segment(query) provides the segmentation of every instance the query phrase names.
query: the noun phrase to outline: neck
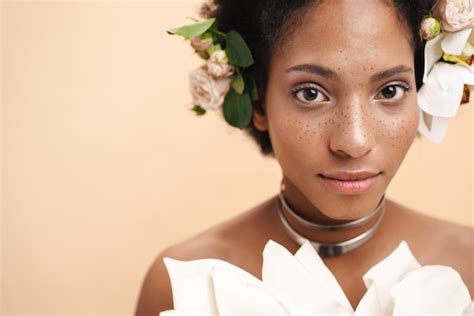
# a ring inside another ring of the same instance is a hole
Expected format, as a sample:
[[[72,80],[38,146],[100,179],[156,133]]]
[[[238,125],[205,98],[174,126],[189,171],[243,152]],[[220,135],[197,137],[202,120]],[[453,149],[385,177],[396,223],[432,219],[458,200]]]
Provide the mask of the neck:
[[[361,218],[352,220],[343,220],[333,219],[325,215],[317,209],[306,199],[292,199],[292,197],[301,193],[293,188],[288,186],[284,187],[282,182],[282,189],[278,198],[282,212],[288,223],[295,231],[307,239],[322,243],[333,244],[349,240],[358,236],[371,229],[379,220],[382,215],[383,217],[384,195],[375,208],[367,211],[365,216]],[[302,212],[301,210],[308,210],[308,206],[311,211]],[[296,205],[303,205],[299,207]]]

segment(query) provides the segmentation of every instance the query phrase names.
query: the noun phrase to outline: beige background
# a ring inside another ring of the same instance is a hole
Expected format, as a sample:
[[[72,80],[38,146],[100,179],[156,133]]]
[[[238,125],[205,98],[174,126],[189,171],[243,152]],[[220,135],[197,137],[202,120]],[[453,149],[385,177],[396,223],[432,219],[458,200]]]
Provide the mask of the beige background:
[[[77,2],[5,1],[1,2],[2,156],[2,261],[2,315],[128,315],[133,313],[143,276],[158,252],[166,246],[247,209],[277,193],[281,173],[276,162],[260,155],[256,145],[239,131],[229,126],[214,112],[197,119],[187,108],[191,100],[188,91],[187,73],[201,62],[182,38],[166,35],[165,29],[188,23],[187,16],[195,16],[196,1],[81,1]],[[389,190],[388,196],[418,210],[450,221],[473,226],[472,185],[473,103],[462,107],[457,117],[452,120],[446,140],[439,146],[421,139],[416,141]]]

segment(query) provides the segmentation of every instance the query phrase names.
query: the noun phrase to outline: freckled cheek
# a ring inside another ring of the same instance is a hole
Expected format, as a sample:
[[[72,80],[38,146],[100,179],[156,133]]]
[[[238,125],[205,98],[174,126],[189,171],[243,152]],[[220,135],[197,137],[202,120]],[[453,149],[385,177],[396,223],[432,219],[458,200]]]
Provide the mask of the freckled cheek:
[[[284,115],[280,115],[277,117],[271,118],[271,130],[272,144],[277,155],[280,152],[296,154],[300,157],[309,156],[313,156],[321,149],[321,128],[324,124],[320,121],[316,120],[306,113],[306,115],[302,115],[293,113],[287,113]]]
[[[380,127],[382,131],[381,142],[385,148],[386,156],[393,158],[393,164],[397,167],[402,161],[410,147],[416,135],[418,124],[418,108],[414,106],[407,111],[402,111],[399,115],[388,117],[382,120]]]

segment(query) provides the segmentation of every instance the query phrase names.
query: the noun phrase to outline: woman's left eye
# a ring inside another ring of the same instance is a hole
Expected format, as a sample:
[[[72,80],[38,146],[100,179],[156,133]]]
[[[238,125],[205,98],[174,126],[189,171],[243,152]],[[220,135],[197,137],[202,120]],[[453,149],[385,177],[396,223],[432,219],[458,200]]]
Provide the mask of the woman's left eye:
[[[398,100],[402,98],[409,89],[409,87],[405,85],[399,84],[393,84],[385,87],[377,94],[376,99],[394,100]]]

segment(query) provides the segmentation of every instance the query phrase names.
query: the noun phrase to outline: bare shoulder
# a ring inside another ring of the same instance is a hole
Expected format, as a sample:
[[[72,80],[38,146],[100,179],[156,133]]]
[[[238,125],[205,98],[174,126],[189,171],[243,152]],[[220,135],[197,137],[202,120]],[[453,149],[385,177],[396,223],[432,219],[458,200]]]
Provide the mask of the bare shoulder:
[[[142,284],[135,312],[135,316],[145,316],[152,315],[157,316],[161,311],[173,309],[173,305],[171,284],[167,270],[163,260],[166,257],[186,261],[204,257],[216,257],[222,252],[220,243],[213,243],[210,239],[206,240],[198,239],[180,243],[169,247],[161,252],[154,260],[148,269]],[[202,252],[197,251],[201,248]]]
[[[258,221],[261,208],[267,201],[259,205],[212,227],[198,234],[171,246],[164,250],[158,255],[149,268],[144,278],[135,311],[135,316],[145,316],[152,315],[157,316],[161,311],[173,309],[172,292],[171,285],[168,273],[165,265],[163,261],[165,257],[186,261],[204,258],[213,258],[227,261],[242,267],[242,259],[245,258],[247,263],[253,261],[249,256],[245,256],[242,252],[249,248],[248,245],[255,244],[255,236],[251,236],[257,231],[254,226]]]
[[[196,259],[203,257],[216,257],[218,253],[222,253],[219,243],[214,243],[211,241],[199,240],[184,242],[174,245],[164,250],[157,256],[148,269],[143,282],[136,307],[135,315],[140,316],[157,315],[162,311],[172,309],[173,307],[171,284],[167,270],[163,260],[166,257],[186,261]],[[203,251],[201,254],[197,251],[200,247]],[[206,256],[205,253],[211,254],[210,256]]]
[[[446,265],[451,267],[458,271],[469,290],[472,298],[474,294],[474,262],[474,228],[466,225],[462,225],[434,217],[418,211],[413,210],[399,204],[397,204],[400,214],[400,221],[404,223],[403,229],[406,233],[408,243],[419,261],[424,265],[433,264]]]
[[[454,254],[460,255],[460,260],[466,260],[474,249],[474,227],[459,224],[445,220],[402,206],[403,213],[412,224],[411,225],[418,227],[418,229],[414,230],[419,232],[419,237],[434,248],[438,248],[437,252],[438,254],[442,250],[450,250],[445,255]],[[465,251],[472,250],[469,252]]]

